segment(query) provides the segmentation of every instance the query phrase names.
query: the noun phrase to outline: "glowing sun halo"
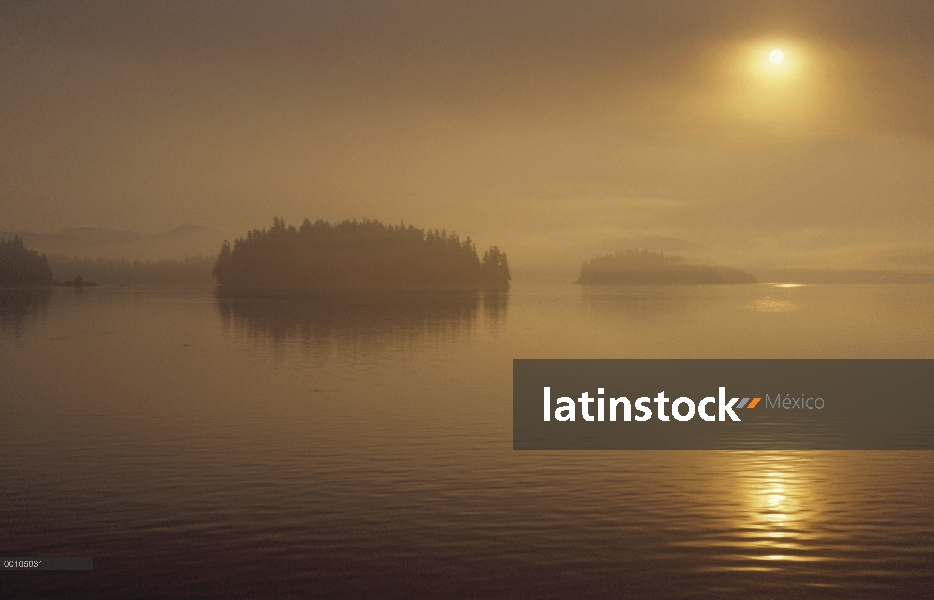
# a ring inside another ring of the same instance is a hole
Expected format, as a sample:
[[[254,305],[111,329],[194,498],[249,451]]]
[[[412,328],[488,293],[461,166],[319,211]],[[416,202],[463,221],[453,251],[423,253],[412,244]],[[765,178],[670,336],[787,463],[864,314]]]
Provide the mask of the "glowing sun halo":
[[[773,64],[777,65],[782,63],[785,57],[784,52],[779,49],[775,49],[770,52],[769,57],[769,61]]]

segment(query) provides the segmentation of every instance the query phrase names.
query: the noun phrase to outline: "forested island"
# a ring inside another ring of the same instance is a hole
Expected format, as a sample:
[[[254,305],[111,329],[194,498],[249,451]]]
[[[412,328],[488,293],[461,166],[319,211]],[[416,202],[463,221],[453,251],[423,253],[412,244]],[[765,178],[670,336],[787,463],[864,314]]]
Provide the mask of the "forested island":
[[[735,268],[713,265],[691,264],[680,256],[672,256],[646,250],[628,250],[593,258],[582,265],[578,284],[724,284],[757,283],[756,278],[748,272]]]
[[[456,234],[443,231],[418,229],[410,225],[387,226],[376,220],[346,221],[333,225],[321,219],[313,223],[306,218],[300,227],[286,226],[284,219],[275,218],[269,230],[252,230],[231,245],[225,241],[212,271],[221,291],[362,291],[507,289],[510,276],[506,255],[493,245],[480,260],[471,238],[460,240]]]
[[[25,248],[22,238],[15,236],[11,239],[0,239],[0,286],[19,286],[23,285],[36,286],[54,285],[52,271],[46,256]]]

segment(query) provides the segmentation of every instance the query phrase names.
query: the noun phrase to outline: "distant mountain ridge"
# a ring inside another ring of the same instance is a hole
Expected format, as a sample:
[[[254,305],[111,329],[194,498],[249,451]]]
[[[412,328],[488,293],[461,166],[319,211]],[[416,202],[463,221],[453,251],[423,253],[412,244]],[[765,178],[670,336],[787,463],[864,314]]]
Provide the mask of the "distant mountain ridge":
[[[185,224],[160,233],[144,235],[135,232],[95,227],[67,228],[52,234],[25,232],[0,232],[0,239],[11,239],[16,236],[20,237],[28,247],[44,254],[73,257],[139,260],[181,259],[187,256],[216,255],[225,237],[224,233],[201,225]]]
[[[44,237],[48,239],[58,239],[72,241],[78,243],[104,244],[111,243],[124,243],[142,238],[138,233],[132,232],[100,228],[88,227],[83,228],[74,228],[64,229],[54,234],[33,234],[22,232],[18,234],[21,236],[29,236]]]

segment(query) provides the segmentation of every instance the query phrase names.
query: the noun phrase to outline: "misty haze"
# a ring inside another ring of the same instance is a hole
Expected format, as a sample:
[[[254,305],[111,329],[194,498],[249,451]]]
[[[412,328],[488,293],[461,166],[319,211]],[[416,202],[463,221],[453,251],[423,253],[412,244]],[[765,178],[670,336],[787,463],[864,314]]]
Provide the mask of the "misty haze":
[[[36,1],[0,0],[0,553],[5,557],[93,557],[91,571],[0,572],[0,597],[9,598],[919,598],[934,596],[934,464],[932,451],[617,451],[513,450],[513,359],[933,359],[934,339],[934,3],[918,1],[739,2],[448,2]]]

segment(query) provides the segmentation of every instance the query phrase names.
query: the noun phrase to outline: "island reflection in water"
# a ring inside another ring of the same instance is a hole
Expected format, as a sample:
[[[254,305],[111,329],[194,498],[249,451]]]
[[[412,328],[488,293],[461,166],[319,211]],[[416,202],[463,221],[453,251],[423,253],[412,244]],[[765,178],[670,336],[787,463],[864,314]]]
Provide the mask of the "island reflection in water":
[[[0,288],[0,334],[18,337],[22,335],[23,329],[40,318],[47,310],[52,290],[47,288],[22,289],[8,288]]]
[[[300,340],[306,343],[324,343],[335,340],[358,340],[370,343],[378,342],[399,343],[428,336],[444,338],[469,332],[476,323],[481,306],[487,321],[494,322],[504,319],[508,305],[508,291],[439,291],[413,293],[391,292],[291,295],[218,295],[217,307],[225,328],[243,329],[255,336],[265,336],[276,342]]]

